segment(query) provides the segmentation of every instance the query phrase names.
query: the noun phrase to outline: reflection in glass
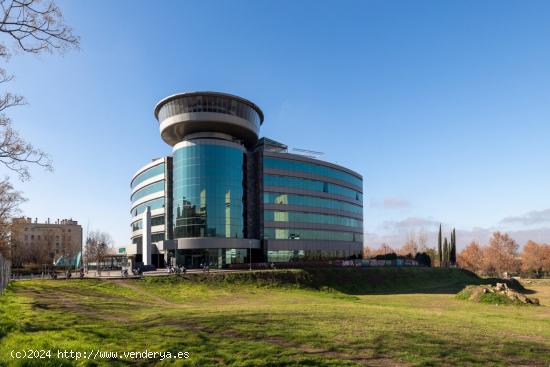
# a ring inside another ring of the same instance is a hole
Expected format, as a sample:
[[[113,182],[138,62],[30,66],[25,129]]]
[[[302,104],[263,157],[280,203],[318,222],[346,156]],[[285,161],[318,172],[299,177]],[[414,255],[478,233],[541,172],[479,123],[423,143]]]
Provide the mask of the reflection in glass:
[[[327,240],[338,241],[359,242],[363,242],[363,235],[359,233],[334,231],[302,229],[298,228],[264,228],[264,237],[270,239],[289,239],[296,240],[300,239],[305,240]]]
[[[285,170],[302,172],[324,176],[345,181],[361,188],[362,186],[362,180],[359,178],[346,172],[341,171],[336,169],[319,164],[291,160],[287,159],[271,157],[264,157],[264,167]]]
[[[140,199],[141,198],[154,193],[164,191],[165,187],[165,182],[166,181],[162,180],[145,186],[134,193],[131,197],[131,201],[134,202]]]
[[[211,144],[198,144],[177,149],[174,153],[173,188],[173,194],[174,238],[197,237],[211,237],[240,238],[244,237],[243,173],[244,155],[243,151],[236,147]]]
[[[164,216],[156,216],[151,218],[151,227],[152,227],[165,224],[165,220]],[[143,228],[143,222],[141,219],[132,223],[131,228],[132,226],[132,231],[136,231]]]
[[[353,199],[359,202],[362,202],[362,194],[359,192],[346,187],[326,182],[316,180],[293,177],[276,175],[264,174],[264,185],[268,186],[289,187],[307,190],[329,193],[346,197]]]
[[[164,197],[160,198],[159,198],[148,201],[141,204],[132,209],[131,212],[132,216],[136,216],[144,212],[148,206],[149,207],[151,211],[152,210],[163,208],[165,204],[165,198]]]
[[[363,222],[354,218],[334,215],[315,213],[291,211],[292,212],[280,211],[264,210],[264,221],[289,222],[293,225],[296,223],[312,223],[347,226],[357,228],[362,228]]]
[[[148,179],[161,174],[164,174],[165,167],[164,163],[161,163],[146,170],[146,171],[142,172],[133,179],[131,183],[131,187],[132,189],[142,182]]]
[[[264,192],[264,204],[294,205],[314,207],[332,209],[351,212],[353,213],[360,214],[363,212],[363,208],[359,205],[333,199],[323,198],[305,195],[276,193],[272,192]]]

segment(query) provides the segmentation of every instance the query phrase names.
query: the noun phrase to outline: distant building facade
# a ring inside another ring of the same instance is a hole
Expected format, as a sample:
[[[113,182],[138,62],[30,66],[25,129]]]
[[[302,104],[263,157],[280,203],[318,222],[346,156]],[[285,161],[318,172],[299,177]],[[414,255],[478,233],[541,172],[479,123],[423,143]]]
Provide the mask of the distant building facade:
[[[39,222],[28,217],[12,219],[12,257],[15,266],[26,264],[52,264],[61,257],[70,257],[75,255],[82,249],[83,237],[82,228],[77,221],[70,219],[58,219],[52,222],[49,219],[44,222]]]
[[[315,260],[360,258],[363,246],[363,181],[361,175],[347,168],[307,156],[289,153],[286,145],[267,138],[259,138],[259,131],[264,119],[263,112],[253,103],[241,97],[218,92],[194,92],[174,95],[161,100],[155,108],[155,116],[159,121],[161,138],[174,149],[171,155],[153,160],[135,173],[131,181],[131,245],[125,250],[136,261],[163,267],[168,262],[192,268],[207,264],[212,267],[223,267],[233,264],[252,262],[285,262]]]

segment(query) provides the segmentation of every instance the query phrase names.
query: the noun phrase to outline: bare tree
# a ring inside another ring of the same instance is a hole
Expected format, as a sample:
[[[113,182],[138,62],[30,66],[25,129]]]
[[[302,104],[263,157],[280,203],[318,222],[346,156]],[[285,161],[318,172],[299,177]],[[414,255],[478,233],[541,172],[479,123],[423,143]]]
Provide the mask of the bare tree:
[[[418,247],[416,233],[413,229],[413,231],[411,231],[407,234],[407,238],[405,243],[398,251],[399,255],[405,256],[409,254],[410,254],[414,257],[418,251]]]
[[[96,230],[89,233],[86,240],[85,255],[85,259],[87,264],[94,262],[99,276],[101,272],[100,264],[104,261],[107,254],[112,244],[111,236],[107,233]]]
[[[39,0],[0,0],[0,35],[15,42],[14,51],[21,51],[36,54],[56,51],[63,52],[72,47],[79,47],[79,38],[72,33],[72,29],[66,25],[59,7],[52,1],[43,2]],[[17,131],[13,129],[10,118],[5,113],[8,108],[25,104],[25,99],[21,96],[4,91],[0,98],[0,162],[10,169],[18,174],[21,180],[30,179],[29,164],[35,164],[50,170],[52,169],[52,162],[48,155],[22,138]],[[7,62],[11,55],[10,49],[4,40],[0,39],[0,58]],[[8,74],[4,68],[0,68],[0,86],[12,80],[13,76]]]
[[[44,2],[39,0],[2,0],[0,3],[3,13],[2,21],[0,24],[0,32],[4,32],[13,38],[21,49],[26,52],[39,53],[43,51],[64,50],[79,45],[79,38],[72,33],[72,29],[65,24],[62,13],[58,6],[52,1]]]
[[[388,254],[392,253],[395,251],[386,243],[382,243],[379,248],[372,251],[371,256],[385,255]]]
[[[425,229],[423,228],[419,230],[418,237],[418,252],[426,252],[428,249],[428,235]]]
[[[370,247],[366,246],[364,246],[363,249],[363,259],[369,259],[371,256],[373,252],[373,251]]]
[[[21,137],[17,131],[12,128],[10,118],[1,112],[7,107],[3,105],[7,98],[12,98],[6,94],[0,102],[0,162],[8,168],[18,174],[22,181],[30,179],[30,173],[28,164],[36,164],[43,167],[50,172],[53,168],[51,160],[46,153],[36,148],[31,144],[27,142]]]
[[[18,214],[19,211],[18,206],[25,201],[20,192],[14,190],[13,186],[7,178],[0,181],[0,251],[6,259],[11,259],[11,218]]]

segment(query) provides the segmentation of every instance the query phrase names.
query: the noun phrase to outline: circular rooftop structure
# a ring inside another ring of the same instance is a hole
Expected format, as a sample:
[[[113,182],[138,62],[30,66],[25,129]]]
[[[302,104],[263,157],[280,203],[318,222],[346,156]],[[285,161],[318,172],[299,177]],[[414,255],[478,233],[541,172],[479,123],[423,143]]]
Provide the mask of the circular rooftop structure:
[[[257,141],[260,127],[263,122],[264,116],[260,108],[250,101],[241,97],[225,93],[205,91],[207,92],[192,92],[175,94],[167,97],[158,102],[154,111],[155,116],[159,122],[161,137],[166,143],[172,146],[186,139],[190,134],[203,133],[223,133],[243,142],[247,146],[253,145]]]

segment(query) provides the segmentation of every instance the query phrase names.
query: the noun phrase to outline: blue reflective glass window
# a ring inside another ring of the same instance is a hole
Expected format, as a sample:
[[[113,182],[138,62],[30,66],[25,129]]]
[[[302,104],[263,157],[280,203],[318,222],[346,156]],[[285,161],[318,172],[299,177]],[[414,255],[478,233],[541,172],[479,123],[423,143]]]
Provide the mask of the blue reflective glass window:
[[[143,225],[143,223],[141,219],[137,221],[136,221],[131,224],[132,231],[136,231],[142,229]]]
[[[166,164],[162,163],[160,164],[152,167],[136,176],[132,181],[131,183],[131,187],[132,189],[142,182],[150,178],[164,173],[165,169],[165,165]]]
[[[151,227],[165,224],[165,217],[163,216],[156,216],[151,218]],[[132,231],[136,231],[142,229],[143,227],[143,223],[142,219],[139,219],[131,224],[132,230]]]
[[[361,242],[363,241],[363,235],[359,233],[334,231],[305,229],[297,228],[264,228],[264,238],[269,239],[294,240],[308,240],[331,241]]]
[[[152,210],[163,208],[165,204],[165,198],[164,197],[160,198],[148,201],[141,204],[132,209],[131,212],[132,216],[136,216],[144,212],[147,207],[149,207],[151,211]]]
[[[362,203],[362,194],[357,191],[338,185],[321,181],[301,178],[266,174],[264,177],[264,186],[270,186],[289,187],[307,190],[324,192],[347,197],[358,201]]]
[[[264,157],[264,167],[278,169],[303,172],[313,174],[324,176],[344,181],[361,188],[362,186],[362,179],[348,173],[329,167],[318,164],[271,157]]]
[[[297,223],[312,223],[334,225],[338,225],[357,228],[360,229],[363,225],[362,221],[357,219],[348,217],[324,214],[292,211],[282,211],[264,210],[264,221],[287,222],[293,226],[297,226]]]
[[[156,182],[143,187],[134,193],[131,197],[131,201],[134,202],[148,195],[158,192],[164,191],[165,186],[165,182],[166,181],[163,180]]]
[[[332,209],[351,212],[354,213],[359,214],[363,212],[363,208],[358,205],[334,199],[323,198],[305,195],[290,194],[270,192],[264,192],[264,203],[268,204],[291,205],[305,206]]]
[[[211,237],[244,238],[244,203],[243,174],[244,154],[239,148],[212,144],[198,144],[177,149],[174,154],[173,189],[173,212],[174,238],[197,237]]]

